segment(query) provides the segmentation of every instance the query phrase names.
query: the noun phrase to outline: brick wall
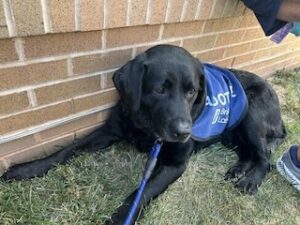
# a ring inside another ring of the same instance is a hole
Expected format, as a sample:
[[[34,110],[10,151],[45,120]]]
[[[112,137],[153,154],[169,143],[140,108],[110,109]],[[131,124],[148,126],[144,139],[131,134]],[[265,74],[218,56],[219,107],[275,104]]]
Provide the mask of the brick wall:
[[[91,130],[105,120],[108,110],[117,98],[111,79],[113,72],[128,60],[151,46],[161,43],[167,43],[184,47],[201,60],[224,66],[250,70],[265,76],[277,69],[285,67],[295,67],[300,65],[300,41],[290,35],[281,45],[274,44],[264,36],[253,14],[239,0],[86,0],[1,0],[0,6],[0,173],[14,163],[26,161],[55,151],[57,146],[73,140]]]

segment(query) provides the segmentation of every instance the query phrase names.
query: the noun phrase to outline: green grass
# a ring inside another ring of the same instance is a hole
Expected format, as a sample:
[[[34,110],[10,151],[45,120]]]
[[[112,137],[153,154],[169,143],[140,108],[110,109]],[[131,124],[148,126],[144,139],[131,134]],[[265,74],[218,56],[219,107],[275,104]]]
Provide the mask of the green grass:
[[[69,164],[50,171],[46,177],[33,179],[28,181],[5,183],[0,181],[0,224],[6,225],[15,224],[53,225],[58,224],[102,224],[122,202],[127,195],[135,188],[139,181],[147,156],[137,153],[132,147],[125,144],[118,144],[111,147],[107,153],[85,154],[73,160]],[[188,168],[184,175],[146,209],[144,217],[138,223],[142,225],[154,224],[159,225],[194,225],[199,224],[212,225],[269,224],[293,225],[300,224],[300,194],[274,170],[268,174],[257,194],[253,196],[245,195],[238,192],[230,182],[224,181],[223,176],[232,163],[237,159],[234,153],[220,145],[213,145],[191,158]],[[280,97],[284,119],[288,130],[288,138],[273,155],[273,163],[292,143],[299,143],[300,129],[300,72],[280,71],[271,80]]]

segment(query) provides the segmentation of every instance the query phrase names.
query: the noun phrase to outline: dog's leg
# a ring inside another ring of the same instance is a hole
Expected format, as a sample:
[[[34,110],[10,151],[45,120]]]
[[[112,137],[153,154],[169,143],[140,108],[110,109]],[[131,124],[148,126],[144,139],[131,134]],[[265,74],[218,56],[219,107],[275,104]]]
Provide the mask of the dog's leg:
[[[243,175],[237,178],[241,178],[235,182],[235,187],[236,187],[243,192],[247,192],[253,195],[257,190],[257,189],[261,184],[263,179],[270,170],[270,163],[269,161],[270,155],[268,152],[266,139],[265,134],[265,125],[258,120],[254,120],[249,113],[239,126],[236,131],[240,133],[240,143],[245,143],[237,148],[239,157],[239,161],[230,169],[227,174],[233,174],[238,175],[242,171]]]
[[[175,181],[182,175],[186,168],[186,164],[192,151],[193,147],[193,141],[189,141],[188,143],[183,144],[179,143],[173,144],[169,143],[165,143],[159,157],[159,162],[154,171],[146,186],[142,199],[141,203],[139,204],[137,212],[134,216],[132,223],[133,225],[136,220],[142,209],[149,204],[149,202],[167,189],[167,187]],[[126,198],[125,202],[118,208],[116,213],[113,214],[111,220],[105,222],[106,225],[123,225],[132,203],[135,197],[137,190],[135,190],[130,196]]]
[[[84,151],[89,151],[91,152],[108,147],[108,146],[119,139],[120,128],[118,126],[116,117],[118,115],[113,111],[111,115],[105,124],[94,131],[85,137],[79,140],[74,142],[68,146],[64,147],[60,150],[53,154],[45,158],[37,160],[16,165],[11,167],[3,174],[1,178],[5,180],[21,180],[44,175],[52,168],[59,164],[65,163],[71,158],[77,154]]]
[[[246,172],[248,172],[251,167],[251,156],[249,152],[250,151],[248,151],[243,150],[247,148],[247,144],[244,141],[243,137],[239,131],[237,132],[234,131],[230,133],[230,144],[226,143],[228,144],[225,145],[230,147],[237,153],[238,157],[238,161],[226,172],[225,176],[225,180],[230,180],[234,179],[235,180],[240,178],[246,174]],[[222,142],[224,145],[223,141]]]

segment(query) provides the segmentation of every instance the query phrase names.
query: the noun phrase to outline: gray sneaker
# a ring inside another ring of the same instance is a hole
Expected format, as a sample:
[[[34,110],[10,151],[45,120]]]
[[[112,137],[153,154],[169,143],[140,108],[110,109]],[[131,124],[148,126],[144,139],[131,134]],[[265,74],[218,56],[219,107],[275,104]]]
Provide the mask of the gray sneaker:
[[[276,165],[278,172],[292,184],[296,189],[300,191],[300,169],[294,165],[294,164],[292,161],[289,150],[288,150],[278,159]]]

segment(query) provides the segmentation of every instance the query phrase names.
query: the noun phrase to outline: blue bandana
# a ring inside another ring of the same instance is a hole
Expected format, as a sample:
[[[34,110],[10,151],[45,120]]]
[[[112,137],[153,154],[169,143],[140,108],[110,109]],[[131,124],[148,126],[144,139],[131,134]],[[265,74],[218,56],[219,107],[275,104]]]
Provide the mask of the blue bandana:
[[[206,103],[202,112],[193,124],[192,131],[192,138],[199,141],[205,141],[213,138],[221,134],[227,129],[235,127],[244,117],[246,113],[248,104],[247,98],[243,89],[240,83],[233,73],[228,70],[209,64],[204,64],[204,69],[206,85]]]

